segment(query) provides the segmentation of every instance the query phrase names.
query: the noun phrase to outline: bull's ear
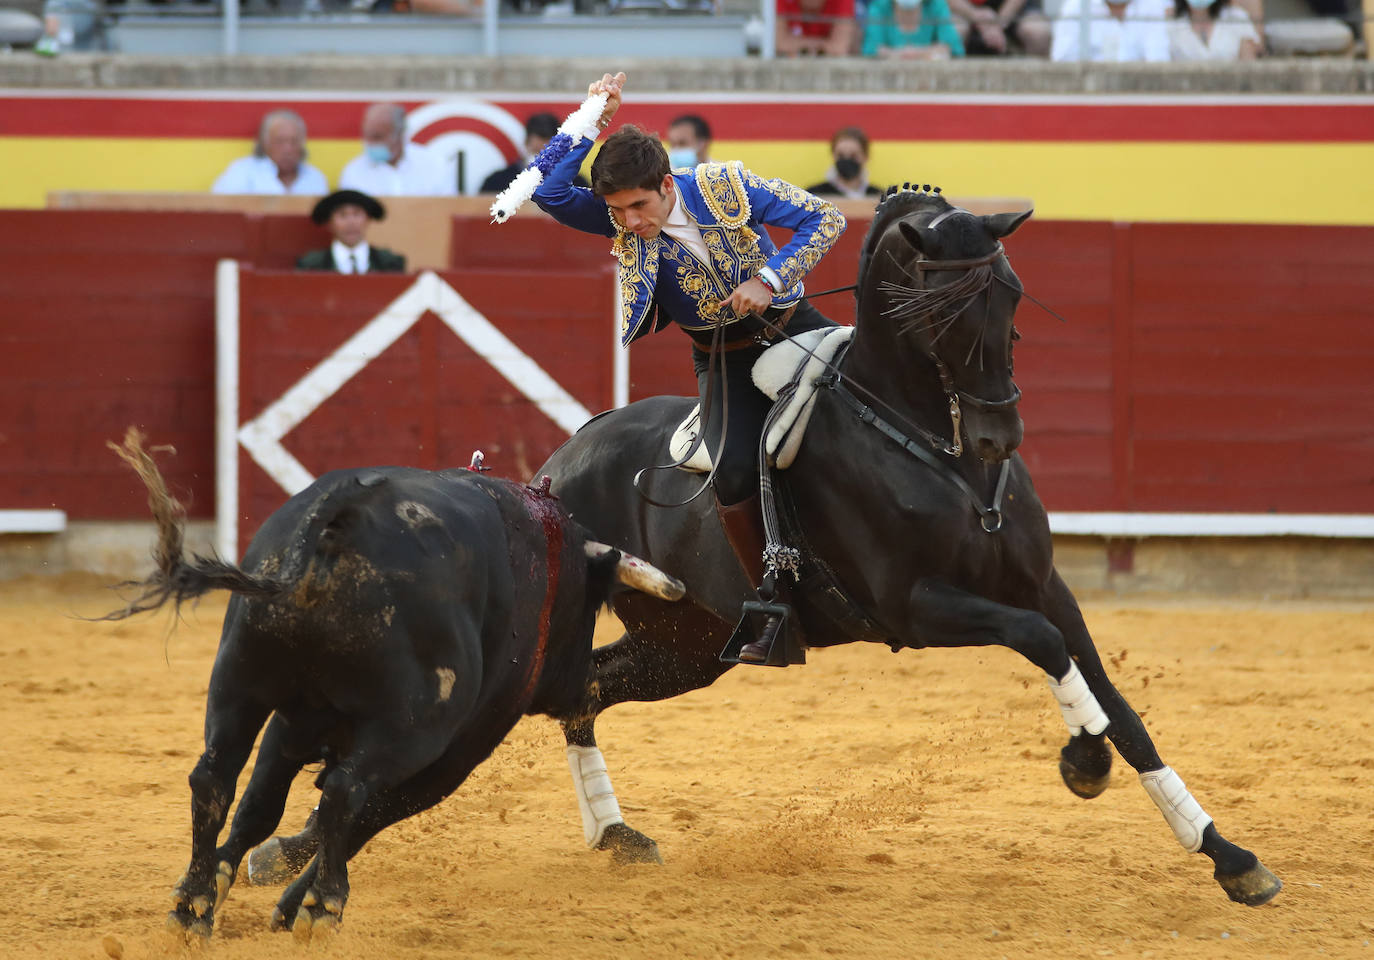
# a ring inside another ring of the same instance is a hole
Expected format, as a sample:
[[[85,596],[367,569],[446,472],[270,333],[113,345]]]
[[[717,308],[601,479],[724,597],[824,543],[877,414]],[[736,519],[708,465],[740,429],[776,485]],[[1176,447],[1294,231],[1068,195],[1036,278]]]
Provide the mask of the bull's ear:
[[[1000,239],[1011,235],[1034,213],[1032,208],[1018,213],[1002,213],[982,216],[981,219],[985,227],[991,236]]]
[[[936,232],[926,227],[917,226],[904,221],[899,221],[898,226],[902,235],[915,249],[928,257],[933,256],[937,236]]]

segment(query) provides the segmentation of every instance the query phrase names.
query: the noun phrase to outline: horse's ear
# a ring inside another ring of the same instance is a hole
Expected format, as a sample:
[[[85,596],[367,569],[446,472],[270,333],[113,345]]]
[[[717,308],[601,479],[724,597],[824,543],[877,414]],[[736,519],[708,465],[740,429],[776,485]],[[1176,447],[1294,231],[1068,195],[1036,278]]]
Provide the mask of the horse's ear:
[[[903,220],[898,223],[899,230],[905,239],[918,251],[930,256],[935,247],[937,236],[936,232],[925,227],[917,226]]]
[[[1002,213],[982,216],[981,220],[991,236],[1000,239],[1011,235],[1034,213],[1033,208],[1017,213]]]

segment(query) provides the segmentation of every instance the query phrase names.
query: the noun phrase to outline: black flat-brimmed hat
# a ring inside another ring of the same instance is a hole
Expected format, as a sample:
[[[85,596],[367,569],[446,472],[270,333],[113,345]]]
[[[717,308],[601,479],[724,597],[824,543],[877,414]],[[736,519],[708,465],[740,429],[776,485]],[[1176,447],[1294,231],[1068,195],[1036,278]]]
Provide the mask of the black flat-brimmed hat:
[[[385,218],[385,210],[381,203],[371,196],[356,190],[347,189],[336,191],[322,198],[312,210],[311,217],[316,224],[322,225],[328,222],[335,210],[344,205],[355,205],[361,207],[370,219],[380,221]]]

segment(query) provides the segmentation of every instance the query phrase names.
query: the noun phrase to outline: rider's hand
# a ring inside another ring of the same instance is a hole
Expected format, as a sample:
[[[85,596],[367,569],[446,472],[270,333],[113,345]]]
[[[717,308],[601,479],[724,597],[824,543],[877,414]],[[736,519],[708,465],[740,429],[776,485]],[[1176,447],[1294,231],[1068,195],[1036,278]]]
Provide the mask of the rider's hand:
[[[761,314],[771,305],[773,295],[770,289],[758,278],[754,277],[739,285],[722,305],[727,306],[738,315]]]
[[[603,129],[607,127],[621,104],[621,93],[628,76],[623,72],[619,72],[615,75],[606,74],[599,80],[589,84],[588,94],[592,95],[604,92],[608,95],[606,106],[598,121],[598,125]]]

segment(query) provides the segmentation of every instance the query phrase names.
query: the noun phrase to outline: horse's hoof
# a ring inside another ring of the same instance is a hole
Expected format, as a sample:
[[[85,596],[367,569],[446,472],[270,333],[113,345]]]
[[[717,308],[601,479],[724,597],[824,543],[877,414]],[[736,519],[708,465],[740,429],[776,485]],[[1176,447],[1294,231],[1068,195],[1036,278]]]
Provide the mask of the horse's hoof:
[[[1224,874],[1218,870],[1214,872],[1214,877],[1232,901],[1249,906],[1259,906],[1269,902],[1281,891],[1283,885],[1281,880],[1261,863],[1256,861],[1254,866],[1240,874]]]
[[[618,823],[607,827],[595,849],[611,851],[613,862],[620,864],[648,863],[662,865],[663,860],[655,841],[645,835],[623,823]]]
[[[296,873],[284,855],[280,839],[273,837],[252,850],[248,857],[247,879],[251,886],[271,886],[282,885],[295,877]]]
[[[1093,737],[1083,734],[1072,737],[1061,750],[1059,765],[1059,770],[1064,783],[1073,794],[1084,799],[1093,799],[1105,791],[1109,785],[1112,763],[1112,751],[1101,736]]]
[[[1102,794],[1108,787],[1110,780],[1110,772],[1100,776],[1093,776],[1085,773],[1061,758],[1059,762],[1059,770],[1064,783],[1073,794],[1084,799],[1092,799]]]

